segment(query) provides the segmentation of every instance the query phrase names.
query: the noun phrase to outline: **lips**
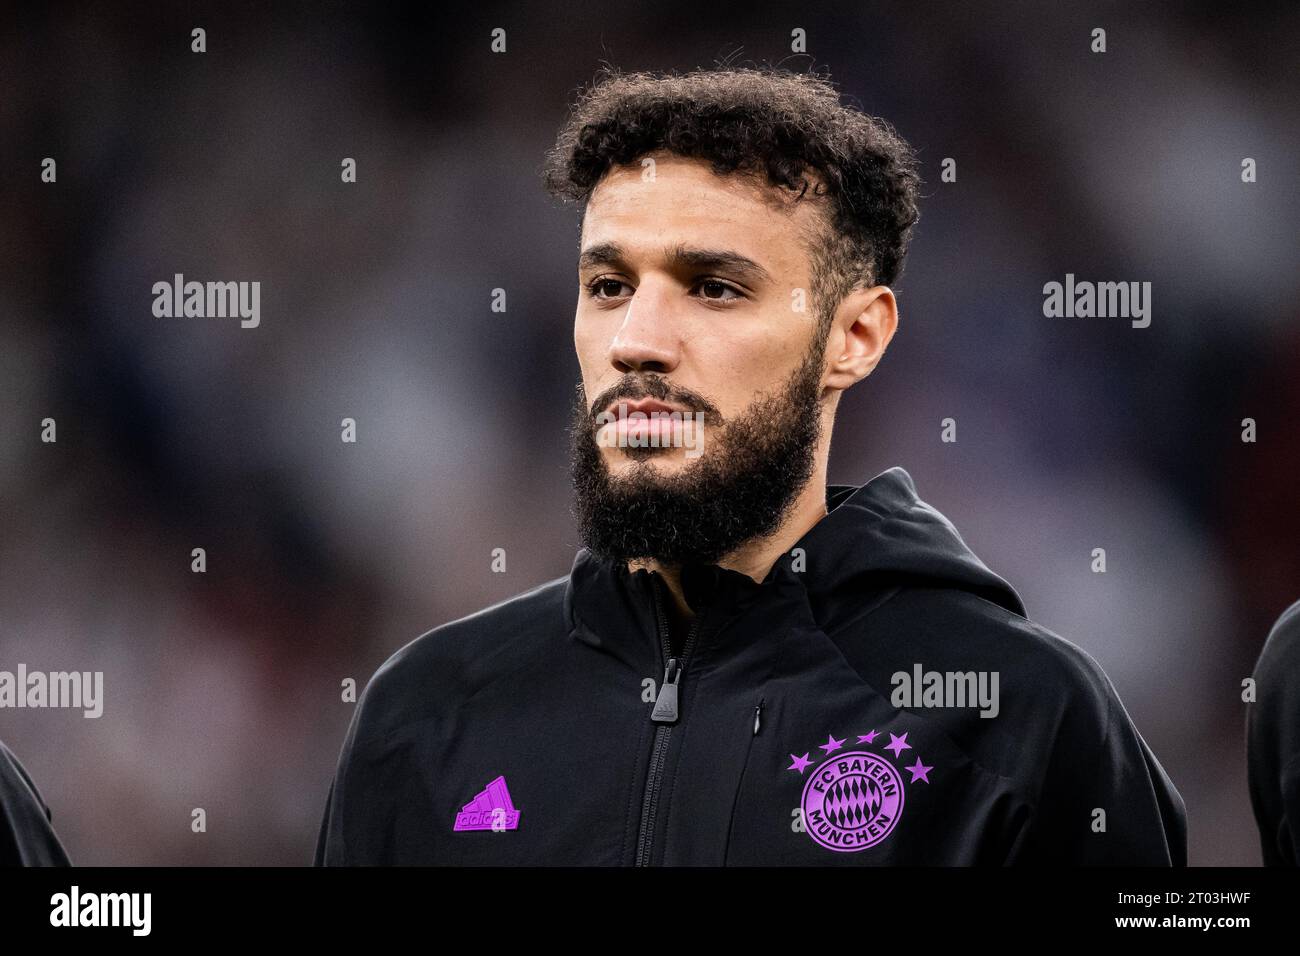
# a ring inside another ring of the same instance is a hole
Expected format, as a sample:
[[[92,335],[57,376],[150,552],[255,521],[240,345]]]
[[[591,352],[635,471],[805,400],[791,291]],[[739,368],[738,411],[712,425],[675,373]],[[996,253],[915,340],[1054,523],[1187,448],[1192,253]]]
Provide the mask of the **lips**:
[[[658,400],[649,398],[630,401],[623,399],[615,399],[606,410],[607,415],[614,416],[619,405],[624,403],[627,407],[627,413],[640,412],[648,416],[653,413],[667,413],[678,412],[684,416],[690,414],[688,410],[678,406],[674,406]]]

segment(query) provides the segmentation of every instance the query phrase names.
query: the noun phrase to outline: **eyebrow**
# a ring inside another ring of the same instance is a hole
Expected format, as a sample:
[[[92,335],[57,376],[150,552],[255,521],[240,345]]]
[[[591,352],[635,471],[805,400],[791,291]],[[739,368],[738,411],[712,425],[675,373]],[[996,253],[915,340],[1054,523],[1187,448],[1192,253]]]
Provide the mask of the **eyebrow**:
[[[767,270],[754,260],[731,250],[707,249],[679,244],[667,249],[667,259],[673,266],[700,269],[716,269],[735,273],[754,281],[770,281],[771,277]],[[580,253],[578,263],[579,270],[605,265],[620,265],[626,263],[626,253],[622,246],[614,242],[601,242],[588,247]]]

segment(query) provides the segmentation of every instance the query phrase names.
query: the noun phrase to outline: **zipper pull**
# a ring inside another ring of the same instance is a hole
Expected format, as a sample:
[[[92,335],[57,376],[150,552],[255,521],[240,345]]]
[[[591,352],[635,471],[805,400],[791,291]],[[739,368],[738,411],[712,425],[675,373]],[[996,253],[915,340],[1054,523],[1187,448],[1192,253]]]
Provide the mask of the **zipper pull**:
[[[663,681],[659,690],[651,717],[652,722],[674,723],[678,718],[678,684],[681,677],[682,669],[678,658],[673,657],[668,660]]]
[[[760,720],[761,712],[764,706],[765,700],[760,698],[760,701],[756,707],[754,714],[753,734],[755,737],[758,733],[760,728]]]

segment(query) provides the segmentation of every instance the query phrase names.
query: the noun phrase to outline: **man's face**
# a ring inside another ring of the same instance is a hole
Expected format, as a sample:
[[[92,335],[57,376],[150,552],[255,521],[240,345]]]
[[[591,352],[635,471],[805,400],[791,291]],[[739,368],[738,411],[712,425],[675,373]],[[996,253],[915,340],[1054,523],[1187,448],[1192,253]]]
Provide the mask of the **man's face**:
[[[580,521],[587,547],[614,557],[712,561],[750,538],[773,530],[811,474],[820,432],[823,340],[809,293],[810,267],[800,236],[819,228],[812,203],[796,203],[743,177],[714,175],[706,162],[656,153],[653,179],[644,175],[641,164],[610,170],[589,199],[582,232],[575,342],[582,375],[574,419],[574,473]],[[662,412],[678,412],[672,419],[655,418]]]

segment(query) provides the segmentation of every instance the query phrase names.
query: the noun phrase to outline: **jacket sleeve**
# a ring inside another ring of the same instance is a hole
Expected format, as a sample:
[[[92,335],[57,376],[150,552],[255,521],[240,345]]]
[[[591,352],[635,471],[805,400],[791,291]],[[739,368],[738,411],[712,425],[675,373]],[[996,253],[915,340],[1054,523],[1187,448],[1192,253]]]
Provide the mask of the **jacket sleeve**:
[[[1034,811],[1012,854],[1011,862],[1072,866],[1099,865],[1126,866],[1187,866],[1186,809],[1180,794],[1134,725],[1108,678],[1091,657],[1081,650],[1084,680],[1070,692]]]
[[[431,770],[421,748],[423,733],[433,727],[433,721],[421,711],[413,721],[407,703],[412,696],[404,670],[393,665],[401,658],[396,655],[371,678],[357,705],[342,746],[336,771],[328,792],[315,854],[315,864],[326,866],[395,865],[410,859],[424,861],[435,859],[432,844],[435,838],[428,816]]]
[[[325,808],[316,843],[313,866],[338,865],[342,863],[342,848],[341,839],[336,835],[332,841],[330,835],[332,819],[334,783],[331,782],[327,796]]]
[[[350,782],[352,762],[358,727],[362,719],[362,706],[359,705],[353,716],[341,750],[335,775],[329,786],[315,852],[314,866],[346,866],[353,862],[348,851],[346,827],[350,822],[345,815],[345,800]]]
[[[52,816],[30,776],[7,747],[0,742],[0,866],[71,866],[70,861],[52,826]]]

